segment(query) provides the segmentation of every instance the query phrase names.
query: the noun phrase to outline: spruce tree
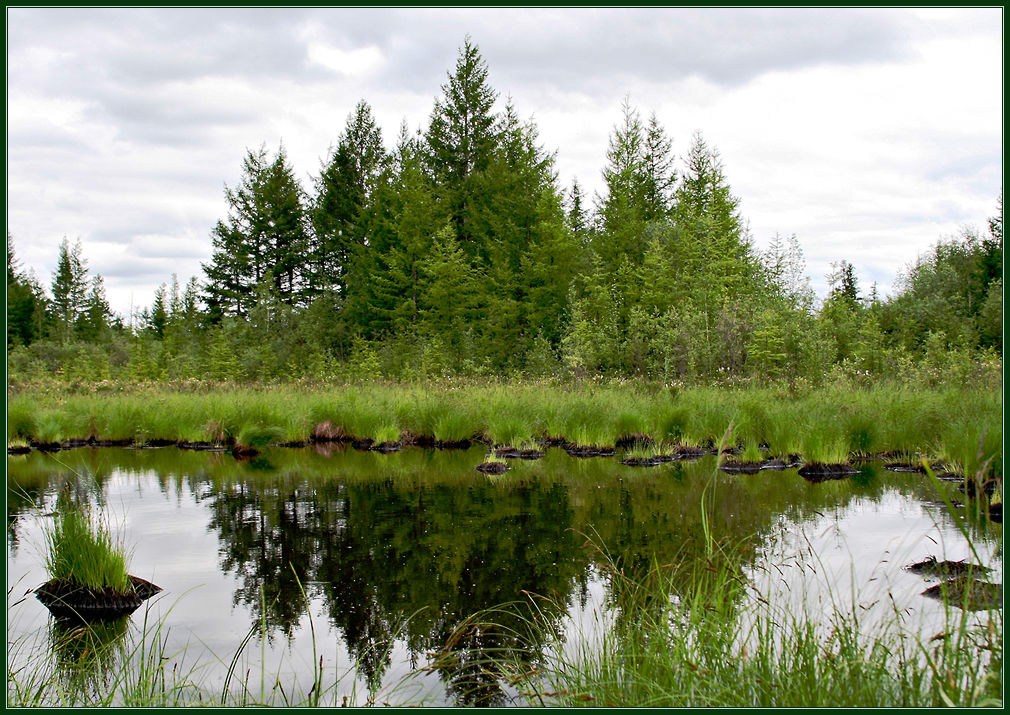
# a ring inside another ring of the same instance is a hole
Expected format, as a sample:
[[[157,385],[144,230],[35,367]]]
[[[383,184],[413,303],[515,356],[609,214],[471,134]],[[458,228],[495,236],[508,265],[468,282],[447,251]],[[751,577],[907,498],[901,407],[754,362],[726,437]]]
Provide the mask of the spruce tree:
[[[645,137],[638,111],[632,107],[626,97],[622,104],[622,124],[615,127],[610,139],[607,154],[607,167],[602,171],[607,190],[604,196],[598,197],[601,231],[594,239],[594,250],[603,260],[605,265],[615,269],[622,257],[627,256],[635,263],[640,262],[645,248],[641,240],[645,217],[642,207],[645,188],[642,157]]]
[[[53,298],[52,303],[52,312],[57,334],[63,342],[68,342],[72,336],[78,320],[85,310],[88,284],[86,262],[82,257],[82,250],[79,238],[71,249],[68,239],[64,238],[60,245],[56,270],[53,277],[51,288]]]
[[[345,127],[316,184],[316,194],[312,210],[312,222],[315,233],[315,242],[312,259],[313,266],[311,292],[315,294],[327,289],[334,289],[345,295],[347,288],[347,277],[356,248],[366,244],[366,227],[363,223],[363,215],[368,207],[387,161],[380,130],[375,123],[370,106],[362,99],[348,117]]]
[[[15,257],[12,235],[7,233],[7,343],[9,347],[16,344],[29,345],[36,339],[42,336],[43,320],[45,309],[45,296],[37,281],[32,276],[24,274],[20,269]]]
[[[476,46],[467,35],[459,54],[454,73],[450,75],[447,83],[442,85],[442,96],[436,100],[425,139],[425,162],[437,189],[443,213],[454,227],[457,239],[472,258],[481,252],[484,237],[475,235],[471,217],[482,199],[475,180],[490,164],[498,141],[495,130],[496,118],[492,110],[497,95],[487,82],[487,67]]]
[[[236,189],[226,188],[225,193],[229,206],[227,221],[219,221],[212,232],[213,254],[210,263],[202,264],[207,277],[205,298],[213,321],[229,315],[245,316],[255,303],[255,288],[261,281],[268,280],[282,300],[291,304],[304,304],[307,299],[305,282],[307,243],[306,217],[303,205],[303,193],[281,146],[273,162],[269,161],[264,146],[255,151],[249,150],[243,162],[243,175]]]

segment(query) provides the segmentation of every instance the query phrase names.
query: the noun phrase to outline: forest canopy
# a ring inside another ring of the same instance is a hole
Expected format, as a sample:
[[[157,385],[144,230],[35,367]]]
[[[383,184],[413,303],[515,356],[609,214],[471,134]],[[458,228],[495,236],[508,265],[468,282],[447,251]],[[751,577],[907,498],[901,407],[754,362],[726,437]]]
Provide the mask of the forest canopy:
[[[577,182],[560,186],[553,153],[541,145],[536,125],[506,98],[501,108],[479,48],[467,37],[436,99],[426,129],[411,133],[405,123],[388,145],[366,100],[357,103],[310,186],[301,185],[283,147],[247,149],[239,183],[225,189],[228,211],[208,232],[213,255],[184,286],[174,274],[135,319],[112,314],[101,277],[88,266],[80,243],[63,242],[48,286],[17,263],[13,235],[7,234],[7,365],[11,381],[57,376],[68,380],[209,378],[240,381],[385,377],[405,379],[452,375],[639,376],[669,383],[738,379],[818,383],[833,371],[874,376],[908,376],[913,370],[958,369],[957,376],[1002,359],[1002,196],[983,233],[968,227],[910,262],[889,299],[859,284],[852,264],[839,255],[825,300],[814,297],[797,236],[775,237],[767,250],[757,251],[725,174],[719,152],[698,132],[678,151],[654,112],[646,116],[626,100],[606,150],[603,193],[588,197]]]

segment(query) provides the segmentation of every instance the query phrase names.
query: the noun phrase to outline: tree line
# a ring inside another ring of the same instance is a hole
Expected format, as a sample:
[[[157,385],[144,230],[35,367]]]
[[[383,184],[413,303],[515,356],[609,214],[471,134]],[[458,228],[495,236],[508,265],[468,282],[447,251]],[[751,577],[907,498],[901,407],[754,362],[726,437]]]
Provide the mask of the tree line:
[[[645,119],[626,99],[607,148],[603,193],[588,198],[576,180],[566,189],[559,185],[554,156],[541,145],[534,120],[523,120],[509,97],[501,110],[478,47],[467,37],[424,129],[411,133],[404,122],[389,150],[367,102],[358,102],[308,190],[300,184],[282,146],[272,154],[265,146],[246,151],[239,183],[224,190],[229,212],[211,230],[212,257],[183,288],[175,277],[158,288],[153,303],[128,323],[109,309],[100,275],[90,276],[80,245],[63,242],[48,293],[35,276],[19,269],[8,234],[8,348],[13,373],[82,373],[89,379],[116,376],[157,379],[206,375],[235,380],[353,374],[407,377],[449,374],[507,374],[642,375],[673,382],[727,375],[817,380],[835,366],[897,375],[908,362],[947,353],[1002,355],[1002,198],[984,236],[968,229],[919,258],[901,275],[896,296],[881,301],[874,286],[864,295],[848,261],[835,263],[828,297],[819,304],[810,287],[797,237],[775,237],[767,251],[756,250],[715,148],[696,132],[681,158],[654,112]]]

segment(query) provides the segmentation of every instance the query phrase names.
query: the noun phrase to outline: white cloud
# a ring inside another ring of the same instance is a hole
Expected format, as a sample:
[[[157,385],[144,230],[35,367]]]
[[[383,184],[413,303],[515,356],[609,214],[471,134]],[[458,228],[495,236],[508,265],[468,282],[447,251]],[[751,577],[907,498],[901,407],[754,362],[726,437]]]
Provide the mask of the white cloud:
[[[283,143],[306,188],[359,98],[370,102],[389,146],[405,118],[411,131],[424,126],[466,32],[482,47],[493,87],[512,98],[521,116],[535,116],[543,145],[556,153],[559,178],[565,188],[575,175],[589,194],[600,187],[608,137],[626,93],[645,116],[653,108],[683,155],[696,128],[721,152],[728,177],[760,248],[776,233],[799,235],[815,287],[821,289],[831,260],[853,262],[862,280],[890,286],[897,271],[942,236],[992,214],[1002,181],[1002,9],[948,9],[463,9],[14,9],[8,10],[8,223],[19,258],[48,283],[61,237],[81,237],[92,268],[106,275],[109,296],[116,310],[150,302],[155,287],[177,272],[183,282],[211,256],[210,229],[226,212],[222,186],[236,184],[245,148]]]

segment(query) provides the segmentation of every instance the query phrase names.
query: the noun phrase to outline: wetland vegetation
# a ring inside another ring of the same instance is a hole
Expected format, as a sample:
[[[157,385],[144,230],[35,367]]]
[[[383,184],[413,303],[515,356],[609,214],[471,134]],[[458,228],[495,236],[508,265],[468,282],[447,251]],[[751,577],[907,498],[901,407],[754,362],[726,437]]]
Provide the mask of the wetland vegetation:
[[[358,102],[310,191],[303,190],[283,151],[248,150],[240,184],[225,191],[230,212],[210,232],[212,258],[183,287],[173,275],[146,308],[115,316],[78,243],[64,242],[49,287],[18,265],[8,233],[7,369],[8,669],[8,705],[253,705],[434,704],[766,706],[1002,705],[1002,585],[984,581],[1002,565],[1002,200],[984,230],[968,227],[909,261],[890,296],[860,286],[855,267],[840,256],[822,300],[813,295],[797,237],[776,237],[766,251],[756,249],[715,150],[697,133],[679,163],[655,113],[646,122],[627,100],[608,147],[604,194],[590,207],[577,182],[564,191],[532,120],[523,122],[510,100],[499,112],[478,47],[467,38],[424,132],[403,130],[388,152],[367,101]],[[167,588],[130,618],[71,627],[19,593],[66,573],[90,588],[129,587],[120,542],[135,548],[132,568]]]

